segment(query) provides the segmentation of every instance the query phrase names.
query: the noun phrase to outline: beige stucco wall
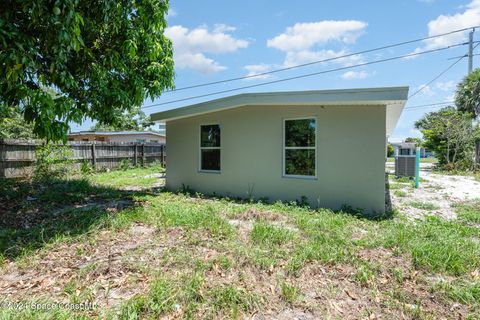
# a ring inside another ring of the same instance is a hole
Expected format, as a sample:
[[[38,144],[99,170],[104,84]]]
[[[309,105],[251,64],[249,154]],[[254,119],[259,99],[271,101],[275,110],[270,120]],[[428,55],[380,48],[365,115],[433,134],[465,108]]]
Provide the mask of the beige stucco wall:
[[[168,138],[167,187],[171,190],[178,190],[184,184],[196,191],[208,194],[214,193],[246,198],[252,189],[254,198],[267,197],[271,200],[294,200],[306,195],[312,206],[338,209],[344,204],[362,208],[368,213],[383,212],[385,208],[385,153],[386,137],[385,126],[386,108],[381,106],[251,106],[233,109],[177,120],[167,121],[166,126]],[[312,117],[317,117],[317,179],[305,179],[287,178],[282,176],[283,132],[283,118]],[[221,126],[221,173],[207,173],[199,172],[199,125],[218,122]]]

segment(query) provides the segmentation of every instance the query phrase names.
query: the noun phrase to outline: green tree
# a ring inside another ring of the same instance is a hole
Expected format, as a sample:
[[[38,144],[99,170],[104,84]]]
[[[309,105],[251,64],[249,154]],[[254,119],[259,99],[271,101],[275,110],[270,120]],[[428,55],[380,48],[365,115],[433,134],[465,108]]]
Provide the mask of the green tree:
[[[405,142],[410,143],[416,143],[417,148],[418,147],[421,147],[423,143],[423,142],[421,138],[413,137],[407,137],[405,140]]]
[[[134,108],[123,113],[118,112],[120,113],[115,116],[115,121],[110,124],[104,124],[97,122],[93,127],[92,125],[91,130],[96,131],[141,131],[150,129],[154,124],[147,115],[143,112],[139,106],[135,106]]]
[[[429,113],[415,123],[415,127],[421,131],[424,137],[424,146],[434,151],[438,158],[440,164],[446,168],[459,169],[466,169],[472,166],[474,142],[478,133],[478,128],[473,124],[469,113],[458,111],[453,107],[447,107],[435,112]]]
[[[127,112],[142,104],[145,98],[156,98],[166,89],[173,88],[174,82],[172,43],[164,34],[166,25],[165,15],[168,9],[168,1],[150,0],[135,1],[131,0],[79,0],[75,1],[61,0],[52,1],[40,0],[3,0],[0,12],[0,107],[18,106],[26,121],[31,124],[35,133],[50,140],[65,139],[70,121],[80,123],[87,117],[104,124],[113,124],[119,113]]]
[[[24,121],[23,115],[20,112],[17,107],[10,107],[0,106],[0,138],[19,139],[37,139],[38,137],[33,133],[32,126]]]
[[[470,114],[474,118],[479,117],[480,113],[480,68],[477,68],[467,76],[458,84],[456,93],[455,98],[455,103],[459,111],[466,112]]]
[[[391,157],[394,156],[394,149],[393,145],[389,144],[387,146],[387,157]]]

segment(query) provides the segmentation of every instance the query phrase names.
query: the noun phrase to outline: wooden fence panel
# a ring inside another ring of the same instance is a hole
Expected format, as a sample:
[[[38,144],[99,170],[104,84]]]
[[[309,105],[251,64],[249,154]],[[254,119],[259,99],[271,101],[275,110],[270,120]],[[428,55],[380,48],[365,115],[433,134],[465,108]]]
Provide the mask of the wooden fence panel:
[[[166,162],[165,145],[156,143],[119,143],[97,142],[67,142],[72,151],[73,168],[78,169],[85,160],[97,169],[113,169],[119,166],[125,160],[129,161],[131,165],[142,165],[151,164],[157,162],[164,166]],[[31,140],[0,139],[0,178],[20,178],[29,176],[33,173],[35,158],[35,152],[37,148],[43,144],[39,141]]]

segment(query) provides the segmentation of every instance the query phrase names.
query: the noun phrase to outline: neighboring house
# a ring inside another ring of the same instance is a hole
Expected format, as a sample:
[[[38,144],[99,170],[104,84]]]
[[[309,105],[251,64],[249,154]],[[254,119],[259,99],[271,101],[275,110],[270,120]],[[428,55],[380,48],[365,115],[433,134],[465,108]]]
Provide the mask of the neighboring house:
[[[395,156],[399,155],[402,156],[412,156],[416,154],[416,143],[414,142],[401,142],[397,143],[391,143],[391,144],[394,148],[394,154]],[[421,147],[420,150],[420,157],[422,158],[433,157],[433,152],[432,152],[428,149]]]
[[[153,132],[145,131],[143,132],[131,131],[103,132],[87,131],[82,131],[78,132],[68,133],[68,141],[87,141],[110,142],[131,143],[135,142],[140,143],[156,143],[165,144],[166,139],[164,134]]]
[[[344,205],[364,209],[366,213],[383,213],[385,209],[385,151],[387,139],[395,127],[407,99],[408,87],[261,93],[242,94],[157,113],[150,116],[153,121],[165,121],[169,141],[166,185],[171,191],[186,187],[203,193],[248,198],[267,198],[271,201],[280,200],[290,201],[304,199],[312,206],[339,209]]]

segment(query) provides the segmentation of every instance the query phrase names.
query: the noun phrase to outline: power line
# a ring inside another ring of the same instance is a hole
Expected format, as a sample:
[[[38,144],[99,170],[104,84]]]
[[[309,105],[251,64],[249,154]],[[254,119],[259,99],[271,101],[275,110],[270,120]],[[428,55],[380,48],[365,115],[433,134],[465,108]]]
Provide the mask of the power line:
[[[365,66],[389,61],[407,58],[415,56],[437,52],[468,44],[466,42],[435,49],[420,52],[416,52],[404,55],[387,58],[363,63],[354,65],[336,68],[292,77],[270,81],[261,83],[224,90],[180,99],[155,104],[143,107],[142,109],[146,109],[148,108],[186,101],[199,98],[207,97],[220,94],[225,93],[267,85],[277,83],[309,77],[322,74],[345,70],[353,68]]]
[[[450,104],[455,102],[453,101],[443,101],[445,102],[432,103],[428,104],[418,105],[411,106],[404,108],[404,111],[409,110],[419,109],[431,107],[440,106]]]
[[[452,68],[464,58],[464,56],[462,56],[440,73],[431,80],[426,84],[422,86],[416,91],[407,98],[409,99],[413,97],[419,93],[427,88],[428,88],[429,85],[438,79],[442,76]]]
[[[409,96],[408,99],[409,99],[416,95],[427,88],[428,88],[429,85],[438,79],[442,76],[452,68],[464,58],[468,56],[469,55],[463,55],[465,56],[456,57],[459,59],[449,66],[435,77],[426,84],[422,85],[419,89]],[[480,42],[474,46],[472,50],[479,46],[480,44]]]
[[[258,77],[294,69],[312,65],[317,64],[323,63],[346,58],[351,57],[357,55],[369,53],[377,51],[396,47],[423,41],[456,33],[461,32],[475,28],[480,27],[480,26],[475,26],[473,27],[463,28],[440,34],[416,39],[392,44],[348,54],[321,60],[318,60],[307,63],[297,65],[273,70],[255,74],[216,81],[188,86],[165,91],[163,93],[174,92],[196,88],[218,84],[235,81],[248,79]]]

